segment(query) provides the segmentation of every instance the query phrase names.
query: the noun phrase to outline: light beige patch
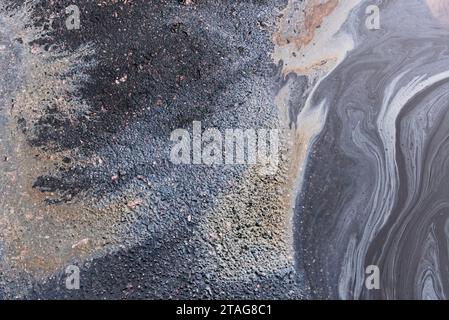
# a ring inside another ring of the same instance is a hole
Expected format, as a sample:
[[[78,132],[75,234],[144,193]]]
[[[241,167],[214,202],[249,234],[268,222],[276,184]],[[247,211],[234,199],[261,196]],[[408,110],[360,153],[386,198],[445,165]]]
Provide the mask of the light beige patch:
[[[445,25],[445,26],[449,26],[449,0],[426,0],[426,4],[427,4],[433,16],[438,19],[438,21]]]
[[[284,75],[292,72],[297,74],[309,76],[315,79],[322,77],[340,62],[348,51],[353,48],[353,41],[350,36],[340,31],[350,12],[361,0],[354,0],[341,1],[335,0],[312,0],[306,1],[290,0],[278,25],[278,31],[272,36],[275,47],[272,57],[275,63],[284,62],[282,71]]]

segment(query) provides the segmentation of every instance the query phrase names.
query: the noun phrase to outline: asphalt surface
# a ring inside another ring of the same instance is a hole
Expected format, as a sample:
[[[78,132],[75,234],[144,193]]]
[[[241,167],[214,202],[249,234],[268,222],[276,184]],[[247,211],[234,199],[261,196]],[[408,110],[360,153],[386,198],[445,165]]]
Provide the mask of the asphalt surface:
[[[11,104],[5,102],[2,111],[10,129],[18,138],[6,162],[15,167],[11,174],[14,188],[2,191],[2,202],[6,204],[2,223],[6,226],[2,235],[2,277],[3,298],[102,298],[302,298],[306,293],[297,283],[300,276],[294,268],[288,223],[289,211],[285,188],[289,179],[286,164],[275,177],[260,176],[254,169],[241,165],[227,167],[193,166],[177,166],[170,162],[170,133],[179,127],[191,130],[193,121],[201,121],[204,128],[279,128],[278,108],[274,102],[277,90],[283,81],[269,54],[273,49],[271,36],[276,20],[285,5],[284,1],[232,1],[228,2],[198,1],[188,6],[175,0],[133,1],[76,1],[81,13],[80,30],[67,30],[65,8],[74,1],[46,1],[25,5],[20,1],[8,2],[1,14],[9,18],[3,23],[10,28],[4,39],[19,50],[17,65],[22,68],[20,88]],[[64,268],[71,263],[81,268],[81,289],[66,290]],[[286,142],[281,142],[282,161],[286,162],[288,150]],[[1,67],[10,69],[14,64],[5,62]]]

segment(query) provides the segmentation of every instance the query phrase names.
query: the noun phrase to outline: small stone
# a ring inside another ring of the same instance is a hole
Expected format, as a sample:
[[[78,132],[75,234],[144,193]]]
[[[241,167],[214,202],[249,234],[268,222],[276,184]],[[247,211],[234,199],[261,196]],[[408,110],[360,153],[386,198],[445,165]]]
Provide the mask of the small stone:
[[[132,209],[133,209],[141,204],[142,204],[142,200],[140,199],[134,199],[136,200],[132,200],[127,203],[127,206]]]
[[[87,245],[89,243],[89,239],[88,238],[84,238],[86,239],[83,239],[73,245],[72,244],[72,249],[73,249]]]

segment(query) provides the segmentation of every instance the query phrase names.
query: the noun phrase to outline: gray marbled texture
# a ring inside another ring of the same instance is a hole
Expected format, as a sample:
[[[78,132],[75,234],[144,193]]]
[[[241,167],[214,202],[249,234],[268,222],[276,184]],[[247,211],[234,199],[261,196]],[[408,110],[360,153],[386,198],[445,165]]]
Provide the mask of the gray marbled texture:
[[[446,299],[449,293],[448,253],[449,235],[449,169],[448,165],[449,145],[449,30],[442,17],[449,21],[449,15],[444,16],[445,1],[398,0],[394,1],[362,1],[351,13],[341,29],[353,36],[354,46],[339,63],[317,83],[310,99],[310,111],[321,107],[325,112],[324,125],[309,148],[306,167],[296,200],[295,223],[295,241],[298,267],[305,270],[314,296],[323,298]],[[379,5],[381,26],[380,30],[368,30],[365,25],[365,8],[371,4]],[[376,264],[380,271],[380,290],[368,290],[365,286],[365,267]]]

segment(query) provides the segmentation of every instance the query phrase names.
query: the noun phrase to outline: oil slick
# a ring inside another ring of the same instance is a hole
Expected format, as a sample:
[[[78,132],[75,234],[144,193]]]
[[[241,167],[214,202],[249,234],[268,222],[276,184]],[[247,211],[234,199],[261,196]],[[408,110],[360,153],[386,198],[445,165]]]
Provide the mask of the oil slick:
[[[348,299],[391,298],[444,299],[449,295],[447,242],[449,222],[447,196],[447,139],[449,135],[447,102],[449,53],[447,49],[447,30],[444,22],[449,2],[435,0],[417,1],[342,1],[335,6],[330,2],[322,1],[290,2],[284,17],[289,16],[287,25],[297,26],[306,21],[316,21],[305,25],[321,25],[311,37],[300,36],[299,46],[290,36],[287,41],[279,41],[279,34],[274,37],[276,47],[273,58],[281,64],[286,84],[280,92],[280,109],[295,108],[300,111],[285,113],[293,116],[298,167],[294,219],[294,245],[298,270],[305,273],[312,295],[317,298],[339,298]],[[379,290],[369,290],[366,286],[365,267],[377,265],[380,271]],[[299,76],[307,76],[307,98],[292,106],[292,97]],[[366,22],[369,6],[379,7],[380,28],[367,28]],[[304,10],[305,16],[294,18],[295,6],[301,8],[319,8],[325,17],[317,19],[317,9]],[[285,23],[280,23],[280,32],[285,32]]]

